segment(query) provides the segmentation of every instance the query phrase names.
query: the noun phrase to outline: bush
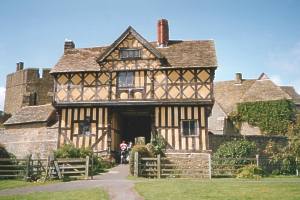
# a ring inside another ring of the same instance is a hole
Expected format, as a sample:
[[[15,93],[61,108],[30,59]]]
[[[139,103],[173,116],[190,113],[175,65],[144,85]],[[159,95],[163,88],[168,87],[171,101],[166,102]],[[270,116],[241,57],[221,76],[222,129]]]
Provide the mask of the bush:
[[[166,142],[164,138],[160,135],[156,135],[151,141],[151,142],[149,146],[149,147],[151,151],[149,152],[153,152],[156,155],[160,154],[161,155],[162,155],[166,148]]]
[[[238,165],[239,164],[248,164],[247,160],[242,158],[253,158],[257,152],[255,143],[245,140],[235,140],[233,141],[227,142],[221,145],[213,156],[214,161],[215,160],[222,160],[222,158],[225,162],[228,157],[228,161],[232,164]]]
[[[247,165],[240,169],[239,170],[238,175],[237,173],[237,178],[261,178],[263,174],[263,170],[260,168],[254,165]]]
[[[146,146],[147,145],[134,145],[132,149],[130,155],[130,159],[129,163],[130,167],[130,172],[133,176],[134,172],[134,156],[135,152],[138,152],[140,157],[153,157],[154,155],[150,152],[149,151]]]
[[[0,158],[9,158],[10,156],[10,155],[5,148],[5,146],[4,145],[0,143]]]
[[[57,158],[84,158],[88,155],[93,162],[93,168],[91,171],[95,173],[97,173],[102,171],[105,169],[112,167],[112,164],[107,161],[100,158],[95,155],[93,155],[93,152],[91,148],[77,148],[70,144],[65,144],[60,148],[55,151],[54,152],[54,157]]]

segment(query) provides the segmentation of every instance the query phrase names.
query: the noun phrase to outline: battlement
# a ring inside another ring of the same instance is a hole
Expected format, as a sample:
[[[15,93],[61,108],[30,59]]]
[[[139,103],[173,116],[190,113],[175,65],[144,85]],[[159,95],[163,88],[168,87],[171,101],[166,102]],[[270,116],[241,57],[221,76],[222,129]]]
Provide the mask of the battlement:
[[[52,102],[52,97],[47,94],[53,91],[53,79],[50,73],[51,68],[28,68],[24,69],[24,63],[21,62],[17,63],[16,72],[7,75],[6,84],[6,88],[4,112],[13,114],[23,106],[38,105],[46,104]]]

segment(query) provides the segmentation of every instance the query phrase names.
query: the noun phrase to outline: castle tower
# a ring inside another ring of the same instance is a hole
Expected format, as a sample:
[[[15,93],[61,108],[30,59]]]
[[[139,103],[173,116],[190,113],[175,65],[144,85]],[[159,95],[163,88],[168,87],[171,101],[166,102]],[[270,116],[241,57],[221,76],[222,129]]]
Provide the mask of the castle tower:
[[[50,69],[43,69],[41,76],[38,68],[32,68],[24,69],[24,63],[20,62],[17,63],[16,72],[7,75],[6,84],[5,102],[4,109],[5,113],[11,114],[15,114],[20,108],[25,106],[40,105],[46,104],[52,102],[52,98],[51,93],[53,90],[53,79],[49,73]]]

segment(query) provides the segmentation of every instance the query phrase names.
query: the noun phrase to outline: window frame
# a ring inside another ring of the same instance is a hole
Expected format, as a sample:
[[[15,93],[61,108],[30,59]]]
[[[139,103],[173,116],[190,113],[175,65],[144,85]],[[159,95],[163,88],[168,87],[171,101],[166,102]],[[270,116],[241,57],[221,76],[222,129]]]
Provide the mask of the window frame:
[[[133,71],[120,71],[122,72],[118,72],[117,76],[118,84],[117,83],[118,88],[133,88],[134,86],[135,72]],[[125,72],[125,84],[122,84],[121,86],[120,81],[120,76],[121,78],[120,74],[124,74]],[[131,76],[132,79],[130,84],[128,84],[128,74],[132,74],[132,78]]]
[[[87,116],[89,117],[84,117],[86,118],[78,123],[79,127],[78,131],[78,135],[84,135],[88,136],[92,134],[91,131],[91,117]]]
[[[119,51],[119,58],[122,60],[134,59],[141,58],[141,49],[137,48],[120,48]],[[130,52],[134,52],[133,55],[134,56],[129,56]],[[125,55],[122,53],[127,52],[127,56],[123,56]]]
[[[199,136],[199,123],[197,119],[183,119],[182,121],[181,119],[180,126],[181,130],[181,134],[183,137],[198,136]],[[188,130],[188,134],[185,133],[185,128],[184,130],[183,124],[184,122],[188,122],[188,126],[189,126]],[[193,132],[195,133],[191,134],[192,133],[191,128],[191,127],[191,122],[194,122],[194,130]]]

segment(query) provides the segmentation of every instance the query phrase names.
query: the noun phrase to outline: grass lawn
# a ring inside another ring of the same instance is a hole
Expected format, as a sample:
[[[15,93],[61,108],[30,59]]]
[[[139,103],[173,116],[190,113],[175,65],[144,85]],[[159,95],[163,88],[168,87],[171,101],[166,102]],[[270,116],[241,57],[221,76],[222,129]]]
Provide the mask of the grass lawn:
[[[95,188],[96,189],[80,190],[65,191],[55,192],[40,192],[23,195],[3,196],[0,196],[0,200],[108,200],[108,194],[102,190],[98,188],[97,189]]]
[[[46,181],[45,183],[41,182],[27,182],[23,180],[17,180],[9,179],[7,180],[0,180],[0,190],[12,188],[22,187],[29,186],[34,186],[38,185],[49,184],[59,182],[55,180],[53,181]]]
[[[242,200],[240,199],[253,200],[300,200],[300,178],[270,178],[268,179],[263,179],[259,181],[230,179],[197,180],[177,179],[153,180],[138,182],[135,187],[138,192],[147,200],[224,200]]]

